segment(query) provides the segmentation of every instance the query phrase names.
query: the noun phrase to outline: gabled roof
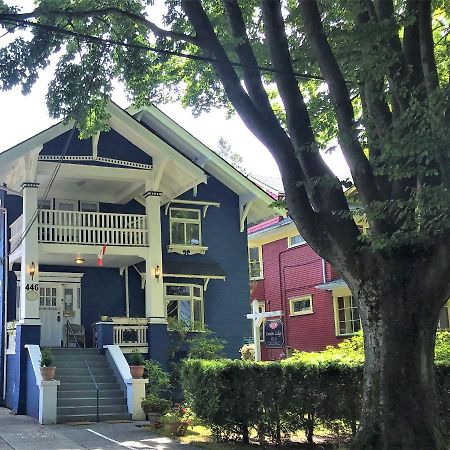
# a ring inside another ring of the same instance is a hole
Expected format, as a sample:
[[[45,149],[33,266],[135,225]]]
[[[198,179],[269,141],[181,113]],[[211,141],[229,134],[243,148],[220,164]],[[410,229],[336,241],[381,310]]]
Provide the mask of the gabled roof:
[[[246,212],[249,224],[259,222],[269,217],[278,215],[279,211],[268,207],[274,200],[257,185],[250,180],[153,105],[137,110],[129,109],[127,112],[111,101],[107,107],[110,114],[109,126],[121,134],[142,150],[154,158],[155,162],[166,160],[171,164],[170,170],[166,169],[165,174],[177,174],[181,171],[184,175],[183,179],[170,178],[170,187],[175,186],[176,196],[202,182],[206,181],[206,171],[239,195],[241,211],[245,211],[245,206],[250,204]],[[60,122],[5,151],[0,154],[0,182],[3,183],[20,158],[24,157],[33,150],[56,138],[71,129],[72,124]],[[170,200],[162,198],[163,203]]]
[[[242,206],[252,201],[248,217],[248,224],[256,223],[269,217],[278,216],[282,212],[268,206],[275,200],[257,184],[248,178],[169,117],[154,105],[138,109],[129,108],[128,112],[142,122],[164,140],[172,145],[190,160],[197,164],[228,187],[238,195]]]

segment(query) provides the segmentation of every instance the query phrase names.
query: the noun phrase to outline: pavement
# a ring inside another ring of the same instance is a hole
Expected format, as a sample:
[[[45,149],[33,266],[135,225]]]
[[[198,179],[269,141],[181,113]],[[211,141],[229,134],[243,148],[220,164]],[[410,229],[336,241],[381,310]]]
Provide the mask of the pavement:
[[[150,432],[141,426],[147,422],[111,423],[97,423],[78,425],[59,424],[55,425],[42,425],[32,417],[14,415],[7,408],[0,408],[0,450],[12,449],[19,450],[49,450],[53,449],[62,450],[73,450],[90,449],[94,450],[113,449],[121,450],[126,449],[137,450],[144,449],[167,450],[186,450],[186,446],[168,438]],[[199,450],[192,446],[189,446],[189,450]]]

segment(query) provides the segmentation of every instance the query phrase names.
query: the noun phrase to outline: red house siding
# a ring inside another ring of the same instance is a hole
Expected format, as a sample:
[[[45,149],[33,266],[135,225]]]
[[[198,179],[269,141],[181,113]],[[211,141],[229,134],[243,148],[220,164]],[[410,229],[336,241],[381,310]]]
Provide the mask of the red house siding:
[[[287,237],[279,240],[263,245],[263,269],[264,279],[255,282],[252,291],[252,299],[265,300],[267,311],[282,310],[284,314],[285,334],[285,346],[304,351],[321,351],[328,345],[336,345],[339,341],[335,334],[333,304],[331,292],[317,289],[314,287],[324,282],[322,259],[307,244],[287,249]],[[289,298],[312,294],[313,314],[290,316]],[[268,349],[262,344],[262,360],[279,359],[283,353],[283,349]],[[336,278],[334,271],[328,262],[325,266],[326,282]]]

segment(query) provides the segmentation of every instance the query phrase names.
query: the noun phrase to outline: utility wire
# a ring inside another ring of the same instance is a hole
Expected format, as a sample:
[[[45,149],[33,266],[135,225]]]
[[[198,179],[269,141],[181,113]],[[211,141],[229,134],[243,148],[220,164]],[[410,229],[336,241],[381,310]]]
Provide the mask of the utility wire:
[[[87,41],[98,44],[103,44],[148,51],[171,56],[175,56],[200,62],[211,63],[220,63],[225,61],[219,59],[198,55],[189,54],[181,52],[163,49],[156,47],[140,44],[128,43],[112,39],[103,38],[75,31],[68,30],[57,26],[33,22],[26,20],[8,16],[3,18],[0,13],[0,22],[13,23],[19,24],[44,30],[50,32],[80,38]],[[324,81],[324,77],[308,74],[303,74],[295,71],[293,75],[297,78],[310,79]],[[272,67],[264,66],[257,66],[261,72],[281,74],[285,74],[287,72]],[[233,66],[239,68],[249,67],[248,65],[233,61],[227,61]]]
[[[76,123],[72,127],[68,137],[67,138],[64,146],[56,166],[53,171],[50,179],[44,192],[43,200],[46,200],[62,164],[65,156],[66,156],[69,146],[75,132],[76,128]],[[14,253],[18,249],[29,232],[36,221],[42,208],[43,207],[38,206],[33,214],[26,227],[22,235],[17,243],[10,253]],[[93,74],[88,85],[85,93],[87,98],[88,98],[91,87],[100,67],[100,63],[98,63],[96,69]],[[105,52],[101,52],[102,56]]]

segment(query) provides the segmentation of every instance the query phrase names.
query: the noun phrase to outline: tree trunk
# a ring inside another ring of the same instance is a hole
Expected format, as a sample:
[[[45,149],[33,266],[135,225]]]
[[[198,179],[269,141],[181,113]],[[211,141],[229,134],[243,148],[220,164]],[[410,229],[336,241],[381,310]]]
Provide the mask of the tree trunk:
[[[358,286],[353,292],[358,292],[358,297],[364,330],[365,359],[361,426],[351,448],[361,450],[414,450],[447,450],[443,433],[439,423],[438,408],[434,383],[434,342],[440,306],[440,302],[432,297],[433,293],[420,291],[420,277],[410,277],[410,283],[405,286],[405,274],[400,275],[396,269],[384,275],[377,273],[378,279],[370,288]],[[411,278],[417,278],[415,283]]]

